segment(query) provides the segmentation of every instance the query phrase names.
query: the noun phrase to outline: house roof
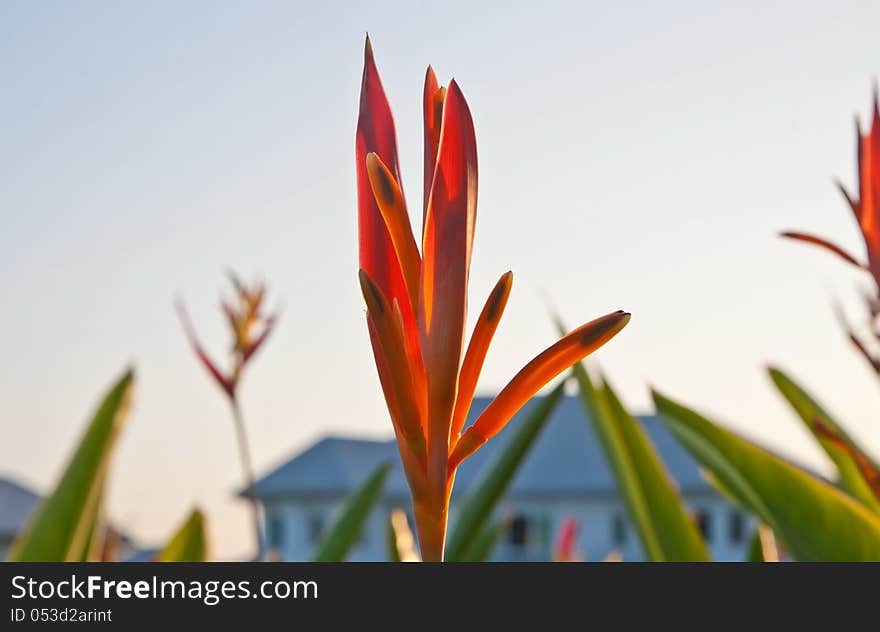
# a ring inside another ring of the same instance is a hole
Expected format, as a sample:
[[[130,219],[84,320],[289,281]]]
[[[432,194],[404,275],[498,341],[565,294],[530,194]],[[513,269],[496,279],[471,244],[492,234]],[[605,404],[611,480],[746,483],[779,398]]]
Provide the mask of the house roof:
[[[0,478],[0,537],[6,538],[14,536],[24,525],[30,514],[40,500],[39,495],[23,486],[7,478]]]
[[[616,493],[615,480],[582,404],[576,396],[563,396],[543,432],[531,449],[515,477],[508,496],[610,494]],[[258,481],[257,490],[262,499],[345,494],[361,484],[372,470],[385,460],[391,462],[393,467],[385,486],[385,495],[406,497],[408,489],[394,440],[382,441],[331,436],[319,440]],[[639,418],[674,479],[684,491],[708,491],[711,487],[700,477],[698,465],[678,443],[654,414]],[[503,431],[462,464],[456,477],[455,495],[465,493],[502,448],[536,402],[536,397],[519,412]],[[476,397],[467,421],[471,424],[493,398]]]

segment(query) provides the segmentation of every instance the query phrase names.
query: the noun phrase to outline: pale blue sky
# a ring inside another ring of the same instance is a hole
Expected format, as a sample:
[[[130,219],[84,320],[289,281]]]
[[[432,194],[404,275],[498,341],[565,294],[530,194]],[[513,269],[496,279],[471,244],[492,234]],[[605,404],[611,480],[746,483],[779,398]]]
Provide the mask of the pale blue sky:
[[[825,463],[768,382],[762,367],[769,361],[794,371],[866,443],[880,452],[880,389],[837,330],[827,299],[836,294],[851,302],[861,277],[824,253],[775,238],[780,228],[812,229],[862,252],[850,214],[831,182],[835,176],[854,183],[853,115],[868,112],[872,81],[878,74],[880,4],[865,2],[611,3],[477,3],[111,2],[7,2],[0,3],[0,213],[0,281],[4,294],[0,330],[7,332],[0,362],[0,399],[3,409],[0,471],[45,489],[51,484],[99,393],[130,362],[139,370],[136,406],[115,462],[109,507],[117,522],[147,543],[165,537],[194,502],[206,507],[218,555],[240,555],[249,543],[247,512],[230,498],[240,471],[225,403],[190,354],[171,307],[175,294],[185,298],[198,328],[216,353],[228,342],[216,304],[226,266],[264,277],[286,309],[276,335],[257,359],[242,389],[258,469],[264,471],[327,431],[385,436],[390,430],[369,350],[357,280],[354,142],[364,31],[369,31],[396,119],[408,197],[418,202],[421,179],[421,86],[426,64],[432,63],[443,81],[456,76],[474,113],[480,157],[480,197],[472,277],[472,313],[504,270],[515,271],[514,292],[483,374],[482,391],[496,389],[553,339],[545,295],[572,325],[621,307],[634,313],[629,327],[597,356],[635,410],[648,407],[648,383],[816,467]]]

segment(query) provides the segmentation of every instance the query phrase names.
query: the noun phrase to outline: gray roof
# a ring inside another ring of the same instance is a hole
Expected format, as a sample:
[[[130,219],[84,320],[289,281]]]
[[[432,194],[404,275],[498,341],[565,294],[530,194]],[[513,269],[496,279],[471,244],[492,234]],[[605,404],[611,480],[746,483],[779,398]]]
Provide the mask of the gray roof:
[[[7,478],[0,478],[0,537],[9,538],[17,534],[24,525],[32,511],[40,500],[39,495],[23,486]]]
[[[543,432],[531,449],[519,470],[508,493],[512,496],[609,494],[616,493],[615,481],[580,400],[575,396],[565,396],[556,408]],[[394,440],[381,441],[330,436],[320,440],[256,482],[261,498],[331,495],[345,494],[363,482],[368,474],[383,461],[389,461],[394,465],[385,487],[385,495],[406,497],[408,490]],[[682,490],[701,491],[711,489],[699,474],[698,465],[678,443],[654,414],[639,417],[673,478]],[[500,434],[488,442],[459,468],[455,484],[455,496],[465,493],[510,437],[514,428],[524,420],[535,403],[533,398]],[[476,397],[467,422],[471,424],[493,398]]]

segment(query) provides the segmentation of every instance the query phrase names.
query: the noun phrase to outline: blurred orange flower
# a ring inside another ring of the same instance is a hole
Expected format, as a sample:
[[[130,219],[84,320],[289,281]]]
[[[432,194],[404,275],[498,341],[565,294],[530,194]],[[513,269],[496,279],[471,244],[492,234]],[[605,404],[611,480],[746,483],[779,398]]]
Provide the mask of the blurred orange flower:
[[[177,301],[176,308],[187,338],[198,359],[227,397],[231,407],[238,447],[246,485],[246,496],[251,503],[256,545],[256,560],[262,560],[266,556],[264,532],[254,473],[245,423],[238,397],[238,386],[244,369],[271,333],[277,320],[277,314],[266,316],[262,311],[266,290],[263,284],[246,285],[231,271],[229,277],[235,293],[234,301],[221,300],[221,306],[232,334],[231,357],[231,367],[226,373],[210,358],[199,341],[182,301]]]
[[[176,307],[187,337],[198,359],[232,402],[236,400],[237,388],[243,369],[269,336],[276,322],[277,315],[265,316],[262,312],[265,289],[264,284],[254,284],[251,288],[242,283],[236,275],[230,272],[229,277],[235,291],[235,299],[233,303],[222,298],[221,307],[227,319],[233,340],[230,351],[232,362],[228,372],[223,372],[204,350],[196,335],[183,303],[178,301]]]
[[[783,232],[781,236],[817,245],[826,249],[851,264],[867,271],[874,279],[876,290],[875,295],[865,297],[871,319],[875,320],[880,312],[880,109],[877,95],[875,91],[870,127],[867,134],[863,134],[858,119],[856,123],[856,132],[858,171],[858,199],[850,195],[842,184],[838,182],[838,186],[851,209],[861,232],[865,244],[867,261],[863,262],[840,247],[823,238],[806,233],[790,231]],[[878,374],[880,374],[880,359],[870,352],[844,321],[842,321],[849,338],[858,351],[866,358]],[[880,332],[874,330],[875,337],[880,341]]]
[[[572,515],[563,521],[559,528],[554,549],[554,561],[561,562],[572,562],[579,561],[577,547],[577,538],[579,527],[577,520]]]
[[[421,252],[413,233],[400,179],[394,122],[377,70],[369,38],[366,42],[356,141],[356,153],[359,220],[360,283],[367,308],[367,318],[373,352],[412,496],[417,531],[424,561],[439,561],[443,558],[449,498],[458,465],[504,427],[514,414],[549,381],[612,338],[625,326],[631,316],[619,310],[576,329],[528,363],[498,395],[474,423],[463,431],[485,356],[507,302],[512,284],[512,272],[503,274],[489,296],[464,353],[467,290],[476,216],[478,175],[476,141],[471,112],[457,83],[453,79],[447,88],[441,87],[429,66],[424,82],[424,166]]]
[[[858,120],[856,125],[858,156],[858,172],[859,178],[858,199],[853,198],[841,183],[837,183],[853,212],[865,242],[867,255],[867,263],[862,263],[841,248],[822,238],[803,233],[789,231],[781,234],[785,237],[808,242],[825,248],[852,264],[865,269],[871,273],[880,291],[880,111],[875,93],[873,112],[870,128],[867,134],[862,134]]]

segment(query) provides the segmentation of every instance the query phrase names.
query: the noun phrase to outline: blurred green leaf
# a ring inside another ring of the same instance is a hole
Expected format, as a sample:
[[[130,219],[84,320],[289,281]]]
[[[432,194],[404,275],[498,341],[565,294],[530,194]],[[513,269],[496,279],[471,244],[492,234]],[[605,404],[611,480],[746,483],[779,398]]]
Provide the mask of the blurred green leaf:
[[[386,527],[386,546],[389,562],[397,563],[402,561],[397,542],[397,532],[395,527],[393,514],[389,514],[389,518]]]
[[[579,363],[571,369],[579,387],[581,399],[595,430],[642,543],[647,557],[652,561],[709,561],[710,555],[700,532],[684,505],[675,483],[669,475],[660,457],[640,423],[626,410],[607,380],[598,386],[594,385],[583,363]]]
[[[99,532],[103,528],[101,517],[102,510],[106,476],[102,476],[98,483],[98,488],[101,490],[97,502],[90,504],[89,515],[84,517],[84,522],[83,524],[84,532],[88,534],[80,551],[71,556],[71,561],[95,561],[96,557],[95,553],[102,543],[102,538]]]
[[[347,498],[336,520],[326,533],[315,556],[314,561],[321,562],[340,562],[345,560],[350,550],[357,541],[366,520],[380,496],[386,478],[390,470],[390,463],[383,463],[373,471],[364,483]]]
[[[639,423],[623,406],[606,378],[600,395],[606,403],[604,411],[608,416],[602,423],[608,424],[617,439],[610,444],[617,450],[609,456],[613,469],[620,477],[628,469],[629,486],[624,486],[624,493],[635,524],[646,544],[650,541],[656,542],[656,556],[651,556],[652,561],[710,561],[710,555],[702,535],[679,494],[677,484],[671,477],[647,434]]]
[[[527,417],[516,429],[513,435],[474,485],[471,492],[461,505],[454,528],[448,540],[445,555],[445,561],[464,561],[464,557],[478,538],[482,528],[490,518],[498,502],[509,486],[518,468],[523,461],[531,446],[546,424],[564,392],[564,379],[552,392],[538,401]]]
[[[654,401],[662,419],[687,450],[719,479],[720,483],[770,527],[794,558],[803,561],[880,561],[880,518],[845,493],[771,453],[721,428],[694,412],[655,392]]]
[[[44,499],[13,546],[7,558],[11,561],[73,561],[82,559],[93,532],[103,490],[103,485],[117,437],[126,419],[133,383],[133,373],[130,369],[111,389],[100,404],[52,493]]]
[[[840,475],[840,483],[845,490],[876,513],[880,514],[880,502],[860,468],[857,459],[852,456],[850,450],[854,452],[877,470],[877,466],[848,435],[844,429],[806,391],[779,369],[770,366],[768,371],[772,380],[780,392],[786,399],[812,434],[835,464]],[[851,449],[846,449],[822,433],[817,426],[817,422],[823,424]]]
[[[496,546],[510,526],[511,521],[508,517],[491,524],[487,525],[481,529],[477,536],[458,561],[465,562],[483,562],[488,560]]]
[[[759,512],[755,508],[749,505],[749,499],[737,495],[737,491],[729,487],[722,481],[711,471],[701,467],[700,473],[703,479],[707,482],[723,497],[732,505],[744,512],[755,515]]]
[[[766,561],[764,559],[759,530],[758,532],[757,528],[754,532],[750,542],[746,561],[754,563],[762,562]]]
[[[190,513],[187,519],[164,548],[157,556],[156,561],[161,562],[202,562],[207,560],[208,555],[204,516],[200,510],[196,509]]]

